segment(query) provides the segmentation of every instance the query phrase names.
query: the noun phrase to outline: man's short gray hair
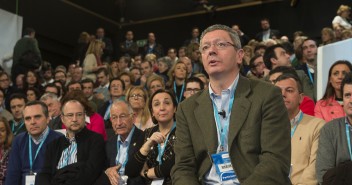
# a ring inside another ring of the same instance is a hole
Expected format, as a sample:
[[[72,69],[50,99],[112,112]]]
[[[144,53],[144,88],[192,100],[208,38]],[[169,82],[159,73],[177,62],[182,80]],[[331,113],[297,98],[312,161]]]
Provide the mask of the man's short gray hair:
[[[217,30],[223,30],[229,33],[229,35],[233,43],[235,48],[240,49],[241,49],[241,43],[238,34],[229,27],[225,25],[217,24],[215,24],[205,29],[202,33],[200,39],[202,41],[203,38],[206,33],[211,32]],[[199,42],[201,43],[203,42]]]
[[[45,101],[49,99],[51,99],[55,101],[61,101],[59,100],[57,95],[53,93],[45,93],[45,94],[41,96],[40,101]]]
[[[131,106],[128,102],[124,100],[117,99],[113,101],[112,105],[116,105],[115,106],[118,104],[122,103],[127,105],[129,114],[133,114],[133,110]]]

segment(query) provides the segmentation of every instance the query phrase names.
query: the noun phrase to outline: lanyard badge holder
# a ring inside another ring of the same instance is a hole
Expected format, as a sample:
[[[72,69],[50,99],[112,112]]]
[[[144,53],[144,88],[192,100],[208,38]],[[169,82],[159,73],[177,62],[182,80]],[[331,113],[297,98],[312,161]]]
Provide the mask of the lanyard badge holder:
[[[226,122],[222,128],[221,126],[219,112],[214,102],[213,101],[214,112],[214,116],[215,116],[218,133],[218,138],[220,146],[219,145],[218,151],[216,154],[212,154],[211,157],[216,169],[216,173],[217,173],[222,184],[233,184],[238,185],[240,184],[238,180],[237,176],[234,171],[232,165],[231,160],[227,151],[225,144],[225,138],[227,133],[228,135],[228,131],[230,118],[228,116]],[[228,112],[230,117],[230,112],[231,112],[234,100],[234,95],[232,95],[230,99]]]
[[[25,185],[34,185],[35,183],[35,179],[36,173],[33,172],[33,164],[40,150],[48,135],[50,130],[48,130],[42,141],[41,141],[34,157],[34,159],[33,160],[32,153],[32,140],[30,136],[31,135],[28,135],[29,143],[29,157],[30,167],[30,171],[29,175],[26,175],[25,178]]]

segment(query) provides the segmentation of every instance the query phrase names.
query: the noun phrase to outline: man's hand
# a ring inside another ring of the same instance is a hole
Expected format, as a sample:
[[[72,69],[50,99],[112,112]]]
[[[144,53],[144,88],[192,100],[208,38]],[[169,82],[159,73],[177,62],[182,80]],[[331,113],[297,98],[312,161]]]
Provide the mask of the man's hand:
[[[105,170],[105,173],[109,179],[109,180],[111,184],[112,185],[118,185],[119,180],[120,178],[120,174],[119,176],[118,171],[121,167],[121,164],[118,165],[113,167],[111,167]]]

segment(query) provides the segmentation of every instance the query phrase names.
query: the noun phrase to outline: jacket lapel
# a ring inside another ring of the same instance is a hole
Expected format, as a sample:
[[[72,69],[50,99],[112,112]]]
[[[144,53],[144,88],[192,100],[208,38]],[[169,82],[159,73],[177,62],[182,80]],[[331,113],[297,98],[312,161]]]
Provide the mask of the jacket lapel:
[[[249,112],[251,106],[251,102],[247,99],[247,97],[251,91],[250,82],[249,80],[239,75],[239,79],[237,87],[235,91],[235,96],[233,106],[231,112],[230,123],[229,127],[228,140],[228,146],[231,147],[234,140],[238,134],[241,128],[245,122]],[[231,151],[230,149],[229,147],[229,151]]]
[[[199,105],[195,108],[194,113],[196,120],[203,135],[204,143],[207,145],[208,151],[212,153],[216,151],[218,143],[216,124],[215,122],[213,108],[212,102],[210,98],[209,92],[208,90],[204,90],[201,94],[196,100],[196,101]]]

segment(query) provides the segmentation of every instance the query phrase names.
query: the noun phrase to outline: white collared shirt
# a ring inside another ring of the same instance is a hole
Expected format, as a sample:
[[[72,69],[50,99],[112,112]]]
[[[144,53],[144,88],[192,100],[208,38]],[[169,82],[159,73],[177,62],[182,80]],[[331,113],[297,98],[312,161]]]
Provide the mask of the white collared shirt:
[[[228,110],[231,97],[235,92],[238,82],[239,78],[239,74],[238,74],[233,82],[227,89],[223,90],[222,91],[220,95],[216,95],[212,89],[211,84],[209,84],[209,92],[211,100],[215,102],[216,107],[213,107],[221,111],[221,110],[225,110],[226,114],[226,117],[224,118],[220,115],[220,119],[222,127],[224,126],[226,120],[230,118],[231,114],[231,110],[230,113]],[[204,177],[204,184],[214,185],[215,184],[221,184],[220,178],[216,172],[216,168],[214,164],[213,164],[210,170]],[[228,134],[226,134],[225,143],[225,151],[228,151]],[[219,151],[220,142],[219,144],[218,142],[218,148],[217,150]],[[213,151],[209,151],[211,155],[212,153],[213,155]],[[214,117],[215,121],[217,120]],[[217,133],[219,133],[218,130]],[[219,135],[218,138],[220,137]]]

